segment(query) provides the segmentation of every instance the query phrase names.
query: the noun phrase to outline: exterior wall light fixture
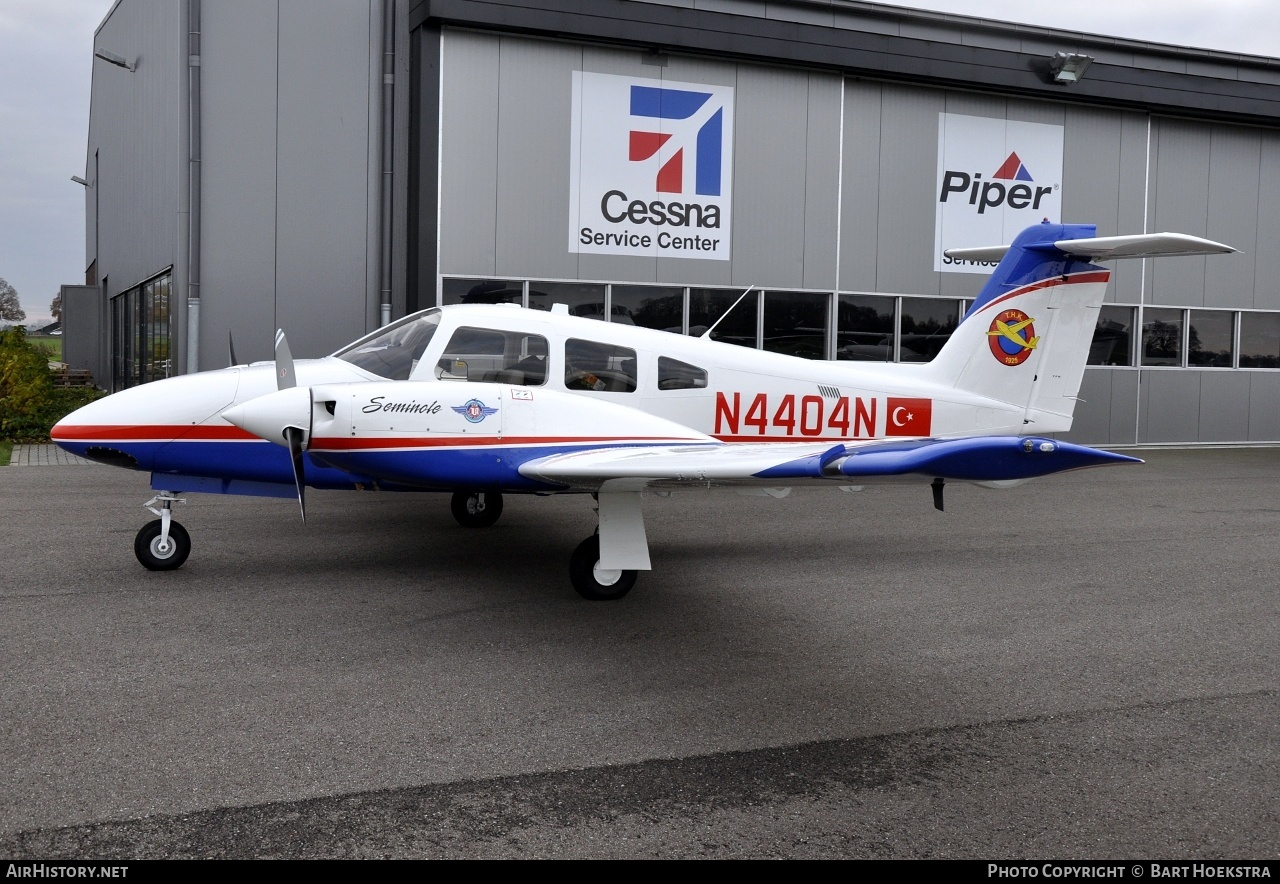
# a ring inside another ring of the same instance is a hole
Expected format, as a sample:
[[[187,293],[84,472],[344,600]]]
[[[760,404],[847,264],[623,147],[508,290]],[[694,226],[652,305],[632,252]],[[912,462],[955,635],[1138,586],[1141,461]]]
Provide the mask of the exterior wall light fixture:
[[[111,64],[125,69],[131,72],[136,70],[136,60],[132,62],[117,54],[106,50],[99,49],[94,52],[94,56]]]
[[[1049,67],[1052,78],[1057,83],[1063,85],[1069,85],[1079,80],[1090,65],[1095,59],[1091,56],[1084,54],[1063,52],[1059,51],[1050,59]]]

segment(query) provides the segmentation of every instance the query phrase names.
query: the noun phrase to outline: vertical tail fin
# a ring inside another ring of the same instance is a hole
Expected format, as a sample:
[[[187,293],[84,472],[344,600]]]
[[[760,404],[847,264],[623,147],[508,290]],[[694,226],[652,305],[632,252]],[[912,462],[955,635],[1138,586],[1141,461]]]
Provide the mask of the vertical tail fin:
[[[934,381],[996,401],[1003,410],[1022,410],[1025,431],[1039,433],[1069,430],[1096,322],[1111,272],[1093,262],[1124,257],[1227,253],[1236,249],[1192,236],[1166,233],[1097,238],[1095,225],[1042,223],[1025,229],[1007,249],[954,250],[947,253],[953,257],[991,260],[1003,250],[1003,258],[947,343],[927,369]]]

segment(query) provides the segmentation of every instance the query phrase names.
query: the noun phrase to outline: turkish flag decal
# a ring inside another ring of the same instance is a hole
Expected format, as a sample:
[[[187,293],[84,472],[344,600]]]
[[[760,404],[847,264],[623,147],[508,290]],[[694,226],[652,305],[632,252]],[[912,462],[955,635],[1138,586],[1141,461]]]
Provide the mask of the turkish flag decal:
[[[932,400],[917,398],[897,398],[889,397],[887,400],[885,436],[931,436]]]

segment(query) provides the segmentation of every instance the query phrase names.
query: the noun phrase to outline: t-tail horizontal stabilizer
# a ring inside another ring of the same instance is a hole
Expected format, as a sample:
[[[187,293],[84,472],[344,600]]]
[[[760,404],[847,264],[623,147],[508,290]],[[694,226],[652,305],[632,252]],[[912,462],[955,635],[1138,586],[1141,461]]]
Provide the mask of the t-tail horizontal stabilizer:
[[[755,474],[758,479],[774,480],[839,476],[854,477],[881,477],[917,474],[934,478],[981,482],[999,482],[1029,479],[1075,469],[1124,463],[1142,463],[1139,458],[1045,438],[1006,436],[993,436],[878,444],[848,449],[844,458],[829,452],[820,458],[806,457]]]
[[[1237,249],[1224,244],[1186,234],[1165,232],[1160,233],[1058,240],[1037,244],[1024,244],[1023,248],[1038,249],[1054,248],[1064,253],[1080,257],[1093,262],[1125,258],[1144,258],[1186,255],[1207,255],[1235,253]],[[1012,246],[1006,245],[998,246],[948,249],[943,252],[950,259],[980,262],[999,262]]]

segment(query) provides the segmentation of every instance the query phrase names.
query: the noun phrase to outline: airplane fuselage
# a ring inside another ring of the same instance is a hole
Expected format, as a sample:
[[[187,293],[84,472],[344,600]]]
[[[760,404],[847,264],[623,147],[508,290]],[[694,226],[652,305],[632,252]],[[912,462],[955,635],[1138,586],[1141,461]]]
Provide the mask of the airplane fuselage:
[[[485,421],[484,409],[512,408],[543,391],[615,403],[727,443],[827,443],[1019,433],[1024,426],[1021,408],[935,383],[917,365],[818,361],[644,328],[510,306],[462,305],[425,311],[364,339],[332,356],[296,362],[299,385],[353,384],[353,412],[366,422],[416,424],[433,414],[460,415],[460,432],[433,433],[427,443],[435,452],[454,447],[460,468],[425,485],[422,478],[402,484],[335,467],[343,457],[307,455],[307,485],[319,488],[454,489],[479,486],[528,491],[539,487],[509,470],[475,470],[476,463],[505,461],[512,467],[531,453],[514,450],[514,436],[478,431],[502,427],[505,414]],[[120,393],[76,413],[52,434],[63,447],[92,459],[151,472],[156,489],[293,496],[293,477],[288,451],[227,422],[221,413],[274,390],[275,363],[257,363],[154,382]],[[591,407],[568,407],[564,422],[577,428],[560,436],[557,451],[582,446],[643,444],[644,433],[620,432],[606,413],[594,427]],[[495,385],[492,402],[480,402],[463,380]],[[385,379],[429,384],[368,384]]]

